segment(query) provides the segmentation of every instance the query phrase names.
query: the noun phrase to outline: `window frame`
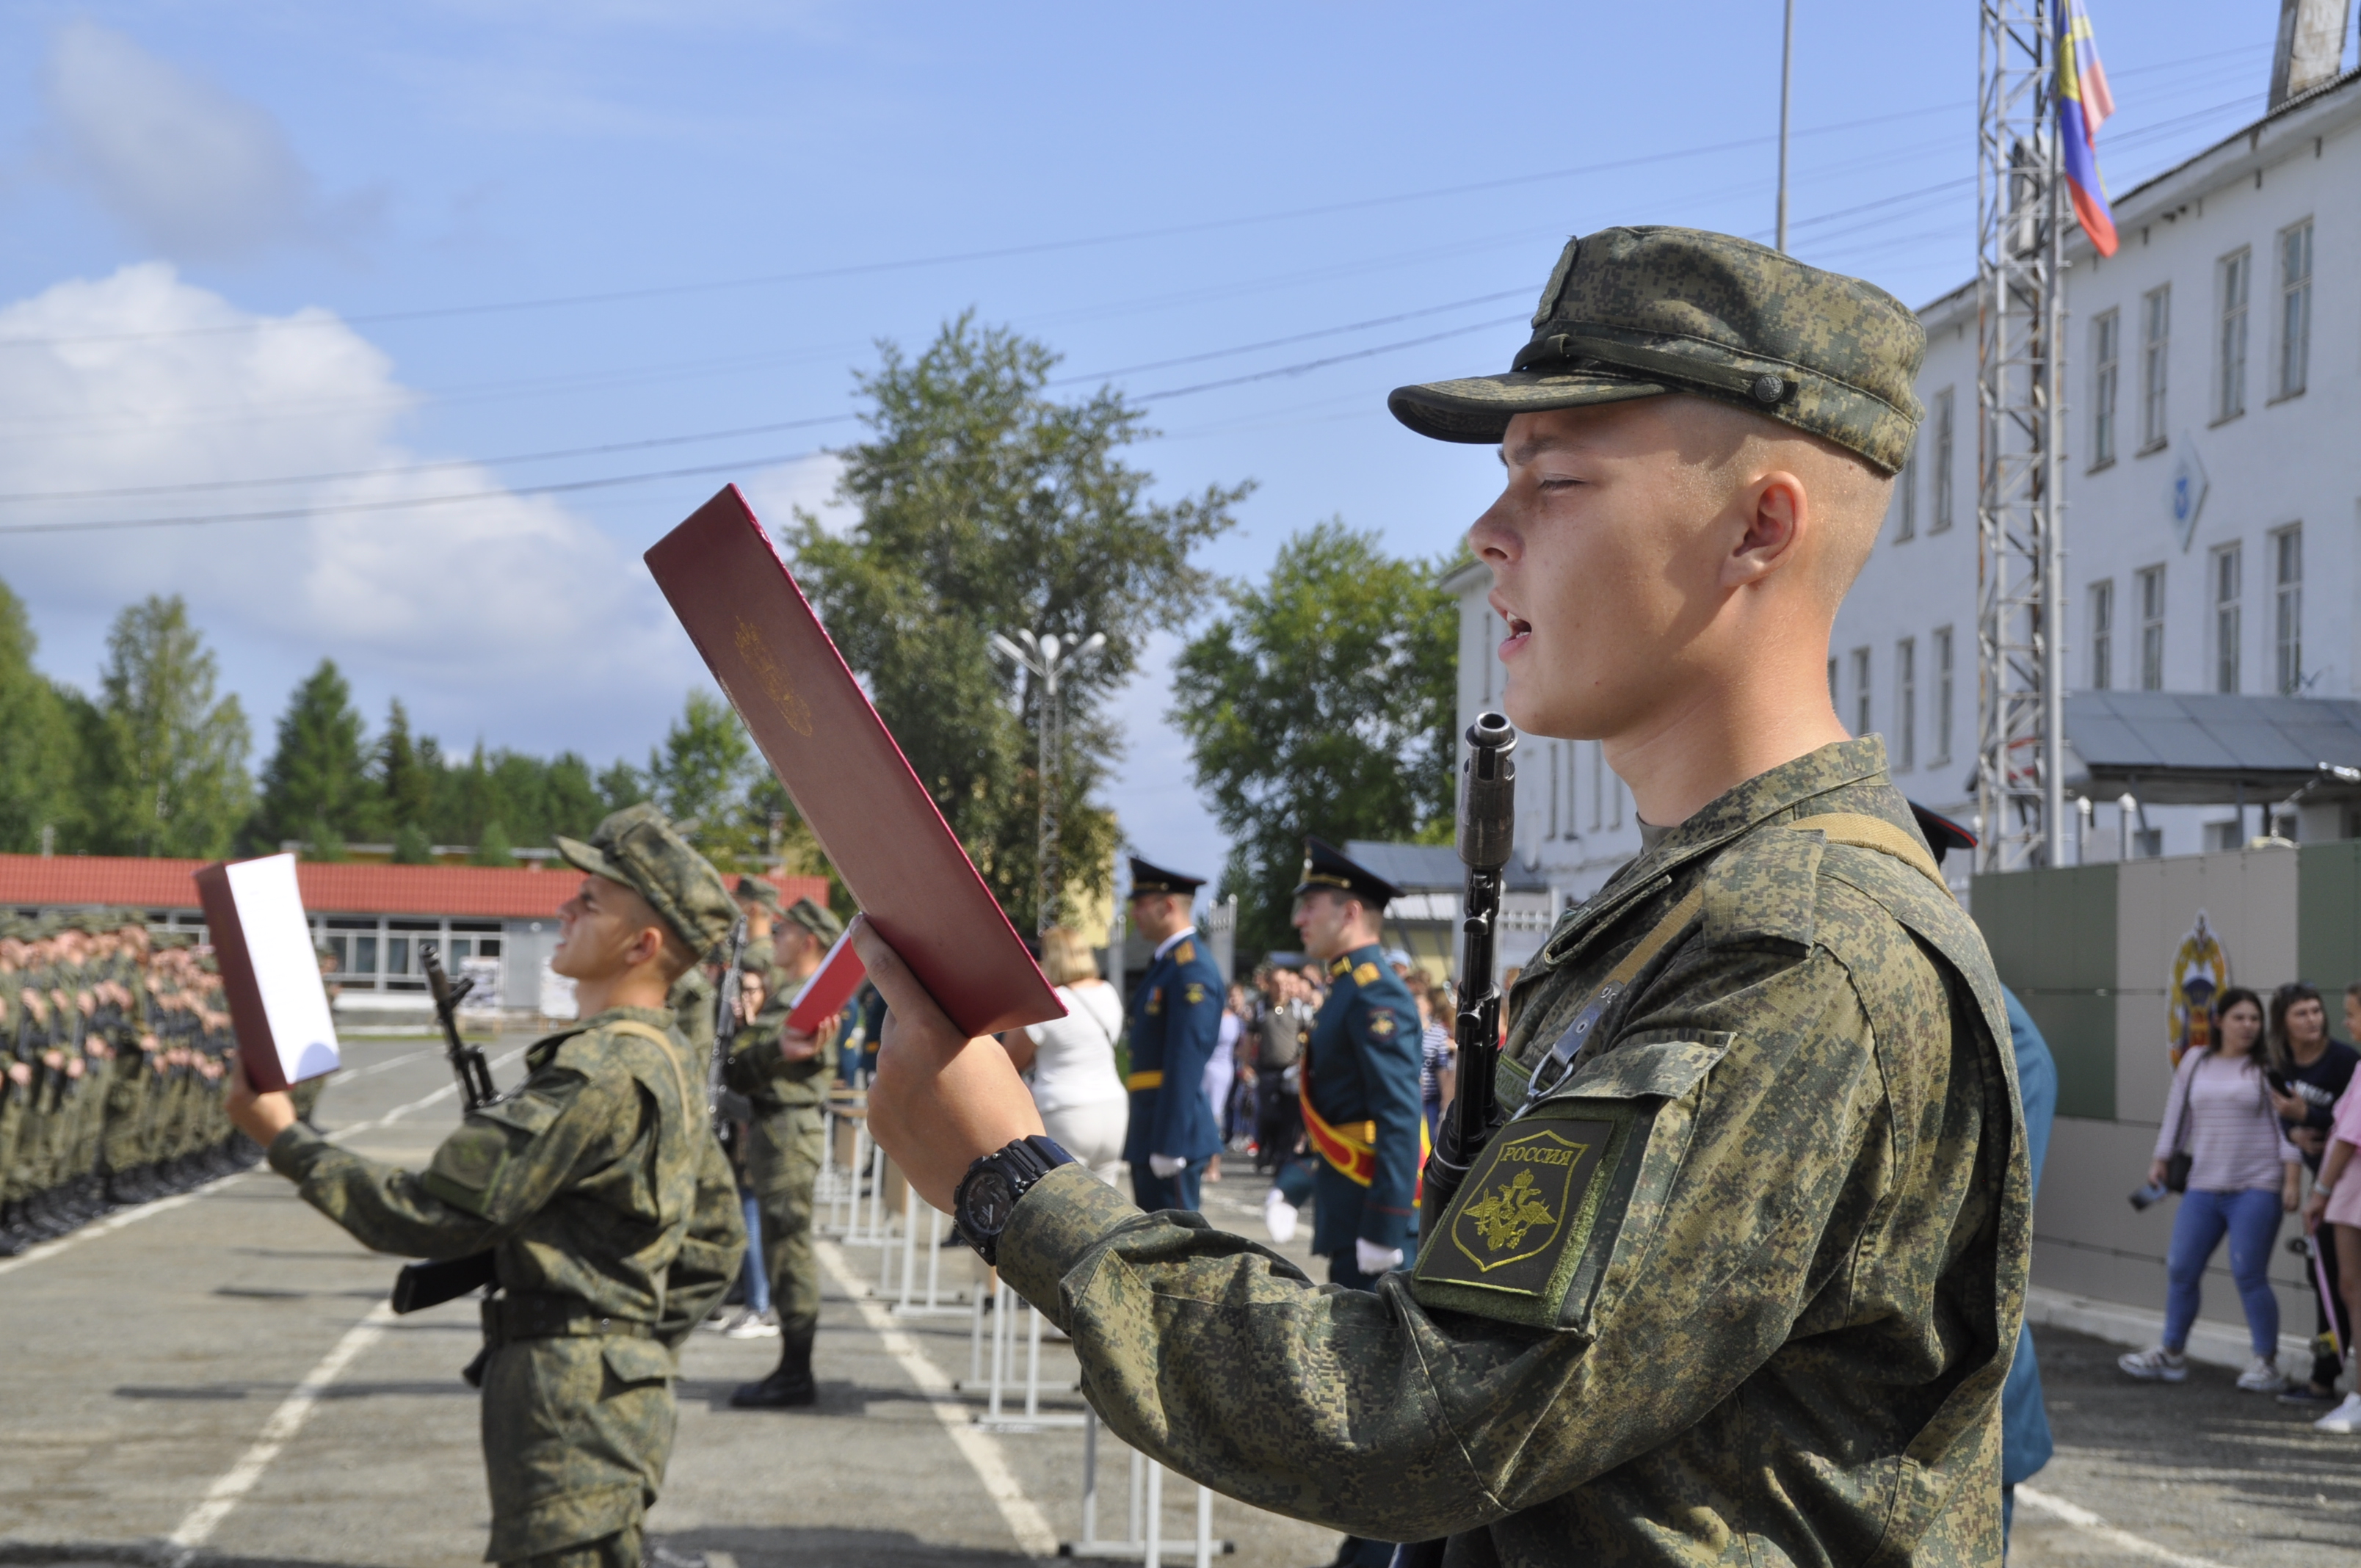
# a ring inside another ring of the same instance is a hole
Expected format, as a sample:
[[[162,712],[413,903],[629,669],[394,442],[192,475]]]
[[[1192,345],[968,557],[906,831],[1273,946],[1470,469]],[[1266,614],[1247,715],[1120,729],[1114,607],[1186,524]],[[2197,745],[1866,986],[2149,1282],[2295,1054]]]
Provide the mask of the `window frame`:
[[[2308,216],[2281,229],[2276,237],[2274,250],[2278,277],[2278,309],[2275,328],[2272,404],[2302,395],[2307,387],[2315,260],[2313,219]],[[2300,258],[2301,273],[2291,273],[2291,264]]]
[[[2113,307],[2093,316],[2092,335],[2093,424],[2092,472],[2113,466],[2117,457],[2116,426],[2119,411],[2120,379],[2120,310]]]
[[[2242,689],[2243,618],[2243,543],[2234,540],[2209,551],[2207,577],[2211,592],[2211,620],[2213,689],[2218,695],[2235,695]]]
[[[2166,567],[2162,563],[2136,570],[2134,579],[2137,587],[2140,637],[2139,691],[2164,690],[2164,641],[2166,620]]]
[[[2169,367],[2171,284],[2167,283],[2142,294],[2141,444],[2136,455],[2143,455],[2164,449],[2169,442]]]
[[[2246,387],[2251,320],[2252,247],[2244,247],[2217,259],[2215,273],[2217,312],[2215,343],[2214,405],[2211,423],[2217,425],[2242,416],[2246,411]]]
[[[1903,637],[1895,642],[1894,733],[1897,772],[1910,772],[1916,766],[1916,645],[1915,637]]]
[[[2089,666],[2086,672],[2086,686],[2092,690],[2113,690],[2113,639],[2115,581],[2111,577],[2095,580],[2087,589],[2092,637],[2088,648]]]
[[[1945,765],[1951,762],[1956,641],[1954,627],[1947,625],[1935,629],[1931,635],[1935,665],[1936,696],[1935,724],[1930,765]]]
[[[1873,732],[1872,695],[1872,650],[1866,645],[1852,650],[1853,704],[1856,724],[1852,731],[1856,739]]]
[[[1935,396],[1936,451],[1931,483],[1928,534],[1949,532],[1956,521],[1954,508],[1956,434],[1956,409],[1955,388],[1944,387]]]
[[[2304,685],[2301,622],[2302,600],[2302,525],[2300,521],[2271,531],[2269,538],[2273,583],[2273,622],[2274,670],[2279,696],[2301,695]]]

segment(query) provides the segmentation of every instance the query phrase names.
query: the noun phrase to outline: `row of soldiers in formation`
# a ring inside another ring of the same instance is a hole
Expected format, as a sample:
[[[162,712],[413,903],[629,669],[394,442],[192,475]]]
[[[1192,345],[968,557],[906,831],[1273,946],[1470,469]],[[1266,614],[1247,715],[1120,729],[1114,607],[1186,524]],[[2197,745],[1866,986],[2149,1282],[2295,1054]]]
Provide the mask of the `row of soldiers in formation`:
[[[232,1127],[223,1111],[223,1094],[235,1040],[216,965],[184,934],[151,935],[139,912],[99,911],[38,919],[0,917],[0,1256],[64,1234],[118,1204],[148,1201],[250,1165],[259,1152]]]

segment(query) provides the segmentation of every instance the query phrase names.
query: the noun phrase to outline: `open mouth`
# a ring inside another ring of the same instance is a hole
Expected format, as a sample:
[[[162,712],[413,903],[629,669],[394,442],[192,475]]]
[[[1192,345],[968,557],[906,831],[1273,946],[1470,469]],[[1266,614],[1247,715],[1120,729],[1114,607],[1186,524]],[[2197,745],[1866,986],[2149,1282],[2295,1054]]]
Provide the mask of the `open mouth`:
[[[1523,647],[1532,634],[1531,623],[1516,617],[1505,617],[1508,633],[1499,645],[1499,653],[1503,660],[1508,659]]]

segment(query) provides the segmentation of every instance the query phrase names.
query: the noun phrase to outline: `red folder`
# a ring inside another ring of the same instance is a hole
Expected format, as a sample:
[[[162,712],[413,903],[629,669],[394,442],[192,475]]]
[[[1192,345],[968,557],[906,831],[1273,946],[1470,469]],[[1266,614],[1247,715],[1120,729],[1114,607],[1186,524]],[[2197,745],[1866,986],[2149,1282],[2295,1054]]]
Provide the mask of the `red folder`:
[[[853,947],[849,931],[838,938],[815,971],[794,998],[785,1026],[788,1031],[804,1035],[815,1034],[823,1022],[839,1011],[865,977],[865,967]]]
[[[972,1036],[1063,1016],[1061,1004],[828,636],[767,534],[734,485],[725,488],[645,554],[650,569],[687,632],[865,915],[956,1024]]]
[[[193,873],[247,1080],[258,1091],[272,1091],[335,1070],[340,1063],[333,1020],[295,874],[291,853],[207,865]]]

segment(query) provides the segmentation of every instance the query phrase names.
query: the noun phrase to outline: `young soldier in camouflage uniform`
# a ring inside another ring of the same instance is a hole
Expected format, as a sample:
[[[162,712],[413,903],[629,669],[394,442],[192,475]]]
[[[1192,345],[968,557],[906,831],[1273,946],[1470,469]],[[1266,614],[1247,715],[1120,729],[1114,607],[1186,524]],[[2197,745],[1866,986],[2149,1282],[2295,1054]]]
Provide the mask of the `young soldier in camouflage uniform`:
[[[814,1190],[825,1148],[821,1101],[826,1090],[833,1021],[816,1036],[789,1033],[785,1024],[796,993],[816,970],[842,927],[834,915],[808,899],[797,899],[775,927],[772,940],[775,961],[763,1008],[740,1036],[726,1070],[729,1085],[746,1096],[752,1107],[746,1152],[747,1179],[759,1204],[763,1262],[783,1343],[780,1365],[763,1379],[737,1387],[730,1402],[739,1408],[786,1408],[813,1404],[818,1395],[810,1363],[821,1297],[818,1266],[812,1245]]]
[[[1398,389],[1391,407],[1414,431],[1500,447],[1507,488],[1468,537],[1494,573],[1511,718],[1535,734],[1600,739],[1648,824],[1642,855],[1563,920],[1518,984],[1490,1136],[1450,1206],[1427,1220],[1418,1265],[1366,1292],[1316,1288],[1283,1260],[1191,1214],[1140,1214],[1045,1140],[1003,1052],[960,1036],[873,931],[856,938],[893,1014],[869,1106],[877,1139],[932,1202],[950,1205],[1013,1284],[1072,1334],[1091,1400],[1126,1443],[1252,1504],[1412,1547],[1415,1560],[1448,1563],[1993,1563],[2000,1559],[1998,1400],[2021,1318],[2030,1211],[2004,1004],[1982,942],[1941,883],[1875,738],[1849,739],[1831,709],[1823,666],[1836,607],[1869,552],[1916,423],[1920,326],[1886,293],[1731,237],[1656,227],[1599,232],[1567,246],[1510,374]]]
[[[438,1259],[495,1250],[500,1291],[484,1309],[488,1354],[482,1372],[482,1432],[494,1515],[487,1561],[555,1568],[640,1568],[643,1510],[655,1499],[674,1438],[673,1352],[726,1288],[744,1251],[733,1182],[708,1118],[697,1061],[664,1004],[670,984],[726,938],[737,915],[719,876],[645,803],[610,815],[588,843],[558,837],[559,853],[588,875],[563,909],[553,969],[576,980],[582,1020],[530,1047],[527,1080],[488,1107],[470,1113],[419,1175],[395,1169],[333,1146],[296,1123],[286,1093],[257,1094],[238,1077],[230,1111],[313,1205],[376,1250]]]

